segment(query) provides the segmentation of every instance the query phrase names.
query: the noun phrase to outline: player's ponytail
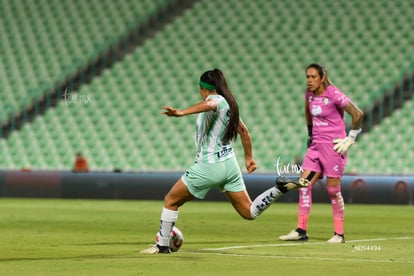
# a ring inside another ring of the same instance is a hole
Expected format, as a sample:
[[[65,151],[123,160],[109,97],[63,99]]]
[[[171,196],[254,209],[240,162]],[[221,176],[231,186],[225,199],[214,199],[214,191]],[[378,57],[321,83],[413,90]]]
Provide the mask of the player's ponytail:
[[[228,143],[228,142],[237,138],[237,132],[239,124],[239,112],[238,105],[231,91],[228,86],[225,78],[221,70],[217,69],[205,72],[200,78],[200,81],[204,83],[214,85],[215,89],[219,95],[223,96],[226,100],[229,105],[230,111],[229,118],[229,122],[223,135],[222,140],[223,143]]]

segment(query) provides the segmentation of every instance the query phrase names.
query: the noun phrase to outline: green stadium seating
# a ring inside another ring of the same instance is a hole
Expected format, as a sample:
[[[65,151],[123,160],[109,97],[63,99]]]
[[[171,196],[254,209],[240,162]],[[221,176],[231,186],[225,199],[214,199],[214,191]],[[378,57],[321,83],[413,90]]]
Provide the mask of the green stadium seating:
[[[115,41],[127,32],[127,24],[137,26],[148,18],[148,15],[165,6],[168,2],[147,0],[134,3],[127,1],[117,1],[105,0],[97,2],[92,2],[79,0],[45,1],[32,1],[18,0],[14,1],[3,1],[0,13],[4,26],[2,30],[3,37],[0,46],[0,62],[8,66],[0,75],[3,84],[5,79],[10,81],[7,91],[3,89],[0,94],[9,94],[12,98],[11,110],[15,112],[27,106],[29,99],[41,97],[47,89],[53,88],[55,82],[64,80],[66,75],[72,74],[95,57],[97,53],[96,49],[104,49],[108,47],[108,43]],[[7,117],[0,117],[0,121],[4,121]]]
[[[361,135],[352,150],[352,157],[349,167],[349,171],[395,174],[401,173],[406,174],[412,173],[412,166],[411,161],[414,156],[414,147],[411,138],[414,134],[414,132],[410,126],[409,119],[411,116],[414,105],[414,98],[404,104],[403,108],[394,112],[391,117],[384,119],[381,125],[378,126],[368,133]]]
[[[20,167],[66,169],[71,168],[76,152],[81,151],[86,155],[93,170],[184,170],[192,163],[194,152],[193,136],[195,117],[169,118],[160,115],[161,105],[170,105],[181,108],[200,100],[197,83],[200,74],[205,70],[217,67],[222,69],[239,103],[241,115],[249,128],[253,139],[254,153],[259,172],[275,172],[275,162],[279,156],[283,162],[291,162],[305,154],[306,129],[303,111],[305,80],[305,67],[311,62],[320,62],[326,66],[333,81],[362,108],[371,105],[375,99],[382,96],[384,86],[399,80],[402,71],[413,61],[409,45],[414,44],[413,25],[411,18],[414,8],[410,1],[304,1],[253,1],[245,0],[215,1],[201,0],[139,47],[77,91],[69,91],[74,95],[88,95],[93,101],[87,104],[62,102],[0,143],[5,156],[0,165],[3,169]],[[167,1],[103,1],[98,4],[87,1],[40,2],[36,4],[20,0],[2,9],[6,24],[18,36],[2,46],[1,61],[9,65],[4,75],[0,74],[0,81],[17,94],[0,93],[1,101],[9,103],[11,111],[28,104],[31,99],[44,93],[39,87],[47,87],[64,79],[65,74],[75,71],[95,57],[110,42],[120,38],[128,28],[136,26],[150,14],[164,5]],[[405,158],[391,152],[414,152],[404,128],[401,118],[409,115],[411,110],[405,106],[371,132],[362,134],[350,153],[347,171],[373,173],[408,173],[410,166]],[[26,42],[17,33],[32,29],[31,40]],[[245,164],[239,139],[235,146],[240,163]],[[29,73],[22,78],[20,71]]]

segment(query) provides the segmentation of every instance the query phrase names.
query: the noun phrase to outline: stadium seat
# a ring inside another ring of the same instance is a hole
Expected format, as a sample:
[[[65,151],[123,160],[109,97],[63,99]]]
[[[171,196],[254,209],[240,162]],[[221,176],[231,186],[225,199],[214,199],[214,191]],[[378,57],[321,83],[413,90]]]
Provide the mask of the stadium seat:
[[[283,156],[291,163],[296,156],[303,156],[306,131],[303,113],[304,67],[313,61],[325,64],[334,82],[362,108],[371,105],[374,100],[383,95],[384,87],[400,79],[402,70],[413,60],[408,46],[414,40],[411,16],[414,7],[404,0],[392,4],[386,1],[299,1],[263,1],[233,0],[222,2],[202,0],[168,24],[123,59],[107,69],[90,83],[71,93],[89,95],[94,101],[88,105],[61,103],[1,143],[1,148],[7,148],[5,161],[0,164],[6,168],[21,167],[44,168],[69,167],[77,150],[89,154],[91,168],[95,170],[110,170],[117,168],[136,170],[183,170],[192,162],[194,152],[193,137],[195,115],[179,119],[160,116],[160,106],[166,104],[182,108],[200,100],[197,85],[198,76],[205,70],[217,67],[223,70],[238,101],[243,119],[248,125],[253,138],[255,157],[260,165],[258,171],[274,172],[275,155]],[[30,2],[18,0],[5,3],[0,12],[7,30],[12,30],[1,47],[0,56],[5,72],[0,78],[6,92],[0,92],[0,99],[8,104],[11,113],[26,106],[45,91],[89,62],[112,43],[146,20],[150,14],[171,3],[167,1],[128,1],[116,2],[105,0],[98,3],[87,1]],[[401,117],[410,118],[412,109],[404,107],[393,115],[392,124],[386,121],[371,132],[362,134],[352,151],[349,169],[358,172],[377,172],[394,170],[407,171],[406,161],[398,161],[392,166],[386,161],[375,164],[375,160],[387,160],[387,154],[394,149],[386,147],[387,139],[400,144],[398,151],[411,151],[413,146],[405,142],[412,133],[401,129],[404,123]],[[239,160],[243,164],[242,148],[239,140],[235,146]],[[339,20],[334,16],[340,9],[347,15]],[[21,37],[20,32],[32,33],[27,41]],[[384,38],[390,38],[401,43],[391,44]],[[0,119],[4,120],[8,112],[2,110]],[[385,23],[373,15],[380,15],[387,19]],[[401,133],[399,138],[391,138],[394,133]],[[25,157],[20,159],[15,157],[22,153]],[[314,22],[311,29],[306,22]],[[324,20],[315,20],[317,14]],[[379,145],[373,148],[371,140]],[[367,160],[367,155],[376,157]],[[214,14],[214,21],[208,16]],[[327,32],[321,33],[322,26]],[[388,16],[392,6],[392,16]]]

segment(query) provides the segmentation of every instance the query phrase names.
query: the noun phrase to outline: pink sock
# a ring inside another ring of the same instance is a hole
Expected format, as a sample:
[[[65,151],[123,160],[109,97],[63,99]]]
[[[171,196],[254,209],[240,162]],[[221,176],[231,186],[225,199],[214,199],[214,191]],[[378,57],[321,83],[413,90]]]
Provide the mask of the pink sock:
[[[299,191],[299,195],[298,216],[298,221],[297,228],[300,228],[306,231],[307,230],[307,226],[310,213],[310,209],[312,204],[312,187],[304,187],[306,188],[301,188],[297,191]]]
[[[336,186],[328,186],[327,188],[329,196],[331,200],[333,215],[334,229],[337,234],[341,234],[341,236],[344,232],[344,203],[342,195],[340,186]]]

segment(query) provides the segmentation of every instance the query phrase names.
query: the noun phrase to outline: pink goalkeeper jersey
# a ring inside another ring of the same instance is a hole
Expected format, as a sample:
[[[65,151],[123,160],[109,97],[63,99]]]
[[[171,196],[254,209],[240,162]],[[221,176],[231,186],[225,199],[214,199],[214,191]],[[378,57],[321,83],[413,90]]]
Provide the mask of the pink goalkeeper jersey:
[[[343,109],[351,100],[341,91],[336,87],[332,85],[329,85],[321,96],[316,95],[309,90],[306,90],[305,97],[309,104],[309,110],[312,117],[313,124],[312,135],[312,141],[316,143],[331,143],[336,138],[344,138],[346,135],[344,113]]]

